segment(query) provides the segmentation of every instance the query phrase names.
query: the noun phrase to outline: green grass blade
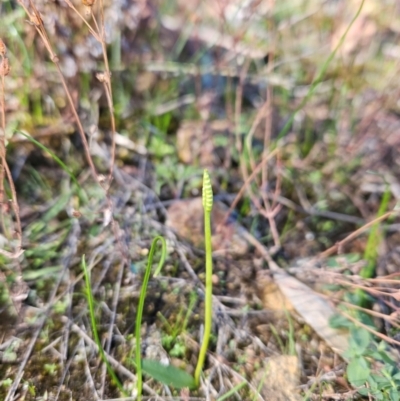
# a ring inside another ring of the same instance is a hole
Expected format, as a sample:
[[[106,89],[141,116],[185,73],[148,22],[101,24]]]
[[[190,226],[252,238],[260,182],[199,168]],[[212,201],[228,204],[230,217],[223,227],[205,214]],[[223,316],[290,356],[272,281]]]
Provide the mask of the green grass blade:
[[[150,250],[149,255],[148,261],[141,289],[137,311],[136,320],[135,334],[136,344],[136,358],[137,380],[137,394],[140,400],[142,394],[143,382],[142,374],[141,351],[141,335],[140,337],[142,319],[145,299],[147,291],[148,284],[151,272],[152,265],[157,242],[160,241],[162,246],[162,252],[160,261],[154,275],[159,274],[159,273],[164,263],[166,256],[166,243],[165,239],[161,236],[156,236],[153,240]]]
[[[86,201],[87,201],[87,198],[82,188],[77,180],[75,176],[65,163],[53,152],[48,148],[35,139],[31,136],[21,131],[15,131],[18,133],[22,135],[27,139],[33,143],[38,147],[50,155],[55,162],[69,175],[71,179],[77,187],[81,200]]]
[[[226,393],[222,396],[217,399],[217,401],[223,401],[227,399],[242,388],[247,385],[247,382],[245,381],[243,381],[231,389]]]
[[[374,276],[375,270],[376,261],[378,254],[378,249],[379,245],[382,240],[382,235],[379,231],[379,227],[380,223],[375,223],[371,228],[368,238],[366,248],[364,254],[364,258],[367,262],[367,266],[360,270],[360,276],[364,278],[370,278]],[[391,191],[388,185],[382,198],[376,218],[380,217],[387,212],[389,204],[391,197]]]
[[[94,301],[92,291],[91,292],[90,274],[85,261],[85,257],[83,254],[81,264],[85,279],[86,287],[86,296],[89,308],[90,319],[93,333],[94,339],[98,347],[100,355],[103,361],[106,365],[107,370],[111,377],[112,381],[118,388],[124,396],[127,396],[125,392],[121,383],[115,373],[107,358],[99,337],[97,327],[94,308]]]

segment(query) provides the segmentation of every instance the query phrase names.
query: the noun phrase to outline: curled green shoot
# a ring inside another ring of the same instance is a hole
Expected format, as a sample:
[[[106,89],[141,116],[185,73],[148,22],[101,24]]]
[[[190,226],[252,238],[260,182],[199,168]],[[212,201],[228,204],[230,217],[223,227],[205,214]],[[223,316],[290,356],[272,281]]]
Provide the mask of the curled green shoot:
[[[211,214],[213,203],[213,193],[210,178],[207,170],[204,170],[203,179],[203,191],[202,195],[204,214],[204,224],[206,261],[205,300],[205,319],[203,339],[194,376],[196,385],[199,386],[200,382],[200,377],[203,367],[208,347],[211,332],[212,318],[212,256],[211,233]]]
[[[161,236],[156,236],[153,240],[150,250],[149,255],[148,261],[141,289],[137,311],[136,320],[135,334],[136,344],[136,359],[137,381],[137,395],[140,399],[142,394],[143,382],[142,372],[141,355],[141,326],[145,299],[147,291],[148,284],[150,277],[153,260],[154,255],[156,247],[158,241],[161,241],[162,249],[161,257],[156,270],[153,276],[157,276],[160,272],[164,263],[166,256],[166,243],[165,239]]]

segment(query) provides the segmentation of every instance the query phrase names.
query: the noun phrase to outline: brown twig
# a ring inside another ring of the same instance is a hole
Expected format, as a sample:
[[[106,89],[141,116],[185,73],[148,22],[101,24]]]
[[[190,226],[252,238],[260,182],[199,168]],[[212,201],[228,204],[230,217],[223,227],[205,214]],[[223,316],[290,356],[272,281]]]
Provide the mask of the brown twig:
[[[365,225],[353,232],[345,238],[334,245],[319,255],[320,258],[325,258],[333,254],[338,251],[340,252],[341,249],[344,245],[357,237],[373,225],[385,220],[395,214],[398,214],[399,211],[393,210],[386,213],[381,216],[376,218],[370,222],[365,224]]]
[[[400,325],[396,323],[395,318],[391,316],[384,313],[382,313],[369,309],[364,308],[344,301],[330,297],[328,298],[331,300],[340,302],[341,305],[345,305],[349,308],[354,308],[352,309],[358,310],[370,315],[387,321],[394,326],[400,329]]]
[[[242,186],[240,190],[231,204],[220,224],[219,224],[216,229],[218,232],[218,227],[226,223],[227,220],[248,187],[255,178],[256,176],[267,162],[278,153],[278,149],[275,150],[268,154],[264,156],[260,163],[256,166],[252,173],[247,178]]]
[[[276,169],[275,167],[277,179],[275,187],[274,198],[271,206],[266,191],[268,187],[268,169],[266,164],[262,170],[261,194],[266,213],[270,226],[271,233],[274,239],[275,247],[280,248],[281,246],[278,230],[274,218],[281,208],[281,206],[276,204],[276,198],[280,195],[281,185],[281,162],[280,152],[277,153]],[[273,112],[272,108],[273,102],[273,87],[268,84],[266,91],[266,107],[265,120],[264,143],[263,155],[270,153],[270,144],[272,132]],[[271,49],[268,67],[268,72],[272,71],[274,67],[274,60],[273,55],[274,53]]]
[[[261,194],[262,202],[261,202],[248,184],[258,175],[253,173],[259,170],[256,166],[255,161],[252,155],[252,147],[251,140],[257,127],[265,117],[266,120],[272,113],[270,109],[271,105],[270,101],[271,93],[269,93],[267,100],[258,112],[250,130],[246,138],[246,146],[248,151],[250,164],[252,171],[250,177],[248,172],[239,135],[239,126],[242,102],[244,81],[249,64],[245,64],[241,70],[239,84],[236,91],[235,116],[236,147],[240,157],[240,164],[242,176],[245,183],[244,186],[251,200],[260,214],[268,220],[276,249],[280,249],[280,237],[275,222],[275,218],[281,209],[281,205],[275,202],[271,205],[266,194]],[[270,158],[265,158],[269,151],[269,147],[264,150],[262,162],[259,165],[263,172],[262,176],[264,185],[261,183],[261,192],[265,191],[267,177],[266,172],[266,165],[265,161]],[[280,195],[281,177],[277,168],[277,183],[275,187],[275,197]],[[265,142],[269,142],[270,130],[266,127]],[[278,159],[277,164],[280,165],[279,150],[276,153]],[[244,192],[241,188],[240,195]],[[265,125],[268,126],[267,120]]]
[[[339,313],[354,323],[355,325],[363,328],[374,335],[380,338],[388,343],[394,344],[399,346],[400,342],[382,333],[380,333],[375,330],[371,328],[372,327],[361,322],[357,319],[352,316],[341,310],[339,310]]]
[[[108,188],[110,187],[112,179],[113,171],[115,160],[115,153],[116,145],[115,138],[116,128],[114,110],[113,98],[112,94],[111,75],[107,53],[106,44],[105,31],[104,14],[103,1],[101,0],[100,1],[99,11],[100,15],[100,23],[99,25],[93,13],[92,6],[90,9],[91,16],[96,27],[97,33],[98,34],[93,36],[99,41],[102,47],[102,51],[105,71],[105,73],[99,75],[103,78],[99,80],[103,83],[108,105],[110,111],[112,139],[110,168],[108,180]],[[77,13],[78,11],[75,9]]]

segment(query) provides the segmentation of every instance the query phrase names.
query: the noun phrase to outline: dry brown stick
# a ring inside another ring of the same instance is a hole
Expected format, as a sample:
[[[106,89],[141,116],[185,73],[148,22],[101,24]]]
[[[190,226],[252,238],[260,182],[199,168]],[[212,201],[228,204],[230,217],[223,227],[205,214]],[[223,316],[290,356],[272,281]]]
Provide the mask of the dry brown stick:
[[[1,224],[4,233],[10,242],[15,235],[18,241],[12,252],[0,249],[0,254],[15,260],[14,266],[16,275],[15,282],[12,289],[9,289],[11,296],[12,303],[17,313],[19,313],[22,300],[26,299],[28,293],[27,286],[22,276],[22,269],[18,257],[23,254],[22,243],[22,230],[20,218],[20,213],[15,185],[6,158],[6,127],[5,104],[5,76],[9,74],[10,70],[8,59],[6,56],[7,49],[4,43],[0,38],[0,74],[1,78],[0,95],[1,125],[0,136],[0,208]],[[6,177],[11,193],[11,199],[10,201],[15,218],[14,231],[13,235],[10,235],[6,226],[4,219],[4,212],[7,208],[4,195],[4,183]],[[7,281],[4,280],[6,286],[8,287]]]
[[[262,170],[261,185],[261,194],[269,223],[272,236],[274,240],[275,246],[278,250],[281,246],[280,238],[274,217],[280,210],[280,206],[276,204],[276,197],[280,195],[281,187],[281,178],[280,169],[281,165],[280,152],[277,153],[276,170],[277,181],[275,187],[274,198],[271,206],[266,192],[268,185],[268,168],[266,164]],[[266,98],[267,96],[266,105],[265,125],[264,138],[264,145],[263,156],[269,153],[272,130],[273,112],[272,108],[273,104],[273,87],[268,84],[266,91]],[[274,51],[271,49],[267,72],[268,70],[269,74],[274,68]],[[272,47],[276,46],[275,45],[274,41],[272,41]]]
[[[347,222],[354,224],[364,224],[364,219],[353,216],[335,212],[330,211],[318,210],[314,210],[309,208],[305,208],[297,204],[291,200],[282,196],[277,196],[273,194],[267,192],[266,195],[269,199],[273,200],[275,199],[277,203],[279,203],[288,208],[298,212],[308,214],[312,216],[317,216],[329,219]]]
[[[88,24],[83,16],[79,12],[70,2],[69,0],[66,0],[67,3],[75,12],[90,28],[90,32],[97,41],[101,44],[105,70],[105,72],[96,75],[97,79],[103,84],[106,95],[108,106],[110,111],[111,121],[112,142],[111,149],[111,158],[109,166],[109,175],[107,180],[107,184],[103,188],[105,191],[108,206],[111,216],[111,224],[114,236],[120,249],[121,254],[126,262],[128,261],[129,257],[119,238],[119,227],[112,215],[113,209],[112,201],[108,195],[112,180],[115,161],[116,139],[116,126],[115,121],[113,100],[112,96],[111,73],[108,60],[105,36],[104,11],[102,0],[100,1],[99,10],[101,23],[99,25],[93,12],[93,6],[94,2],[89,6],[90,10],[90,14],[96,29],[96,31]]]
[[[243,149],[240,136],[240,118],[242,106],[243,87],[249,65],[249,61],[246,61],[240,72],[239,81],[239,85],[237,86],[236,93],[234,113],[235,132],[236,138],[236,148],[240,157]]]
[[[94,348],[96,352],[99,352],[99,348],[95,341],[91,339],[89,335],[85,332],[77,325],[74,323],[70,322],[69,318],[65,316],[61,317],[62,322],[66,323],[70,323],[71,330],[77,334],[89,345]],[[113,368],[119,373],[131,380],[134,381],[136,380],[136,376],[129,370],[119,363],[117,360],[107,353],[105,353],[106,358]],[[157,393],[150,387],[144,383],[143,387],[147,392],[153,396],[157,396]],[[156,399],[161,399],[160,397]]]
[[[381,291],[373,287],[370,287],[363,285],[355,283],[349,283],[344,280],[336,279],[335,281],[337,284],[351,286],[349,287],[360,289],[373,295],[380,295],[395,298],[393,299],[398,300],[394,293],[392,293],[385,291]]]
[[[338,310],[338,312],[351,321],[357,326],[361,327],[365,329],[369,332],[387,342],[399,346],[400,342],[382,333],[380,333],[371,328],[372,327],[361,322],[360,321],[349,314],[348,314],[342,310]]]
[[[6,47],[3,41],[0,38],[0,68],[1,86],[0,101],[1,123],[0,151],[0,159],[1,163],[0,170],[0,208],[1,224],[4,234],[8,237],[10,236],[7,229],[4,221],[4,217],[3,210],[5,209],[4,200],[4,173],[5,151],[5,137],[6,133],[5,128],[6,124],[5,111],[5,77],[9,72],[8,58],[6,58]]]
[[[17,249],[15,250],[16,258],[21,254],[22,246],[22,232],[19,207],[15,187],[9,167],[6,158],[6,149],[5,142],[6,128],[5,105],[5,77],[9,74],[10,70],[8,58],[6,56],[6,47],[3,41],[0,38],[0,65],[1,87],[0,101],[1,121],[0,150],[0,157],[1,161],[0,172],[0,191],[1,223],[3,227],[4,233],[7,233],[3,216],[3,211],[5,207],[4,190],[4,179],[6,176],[11,192],[11,203],[14,213],[16,222],[15,225],[15,235],[17,236],[18,242]],[[20,268],[18,273],[20,276]]]
[[[77,15],[81,20],[88,28],[90,32],[95,38],[98,42],[101,42],[100,38],[93,28],[92,27],[87,21],[79,12],[70,1],[71,0],[65,0],[65,1],[70,8],[74,10]]]
[[[102,48],[103,57],[105,69],[105,74],[104,87],[106,95],[108,106],[110,111],[111,125],[112,136],[110,170],[108,180],[108,190],[111,184],[115,159],[116,142],[115,141],[116,126],[115,121],[114,108],[112,92],[111,77],[111,73],[107,54],[105,32],[105,30],[103,0],[100,0],[100,28],[97,22],[91,9],[92,18],[96,26],[98,34]]]
[[[251,169],[254,170],[256,166],[256,163],[254,159],[252,148],[252,144],[254,135],[257,128],[260,124],[265,118],[268,113],[268,100],[266,100],[262,106],[259,109],[253,121],[249,131],[246,136],[246,144],[249,154],[249,161]],[[263,154],[264,152],[265,154],[265,148],[264,150]]]
[[[91,372],[90,369],[89,362],[87,356],[85,344],[83,339],[81,335],[79,342],[83,353],[84,353],[85,357],[85,362],[84,366],[85,374],[87,378],[87,381],[91,390],[92,395],[93,394],[95,401],[99,401],[103,398],[102,395],[99,395]]]
[[[107,340],[105,346],[105,352],[109,354],[110,352],[112,340],[112,335],[116,318],[118,302],[119,302],[120,290],[122,282],[124,267],[123,263],[120,263],[118,274],[114,287],[114,291],[112,303],[112,312],[111,319],[109,325]],[[106,364],[103,364],[102,381],[100,392],[100,396],[102,399],[104,394],[105,382]]]
[[[338,242],[334,245],[323,252],[318,256],[321,258],[325,258],[333,254],[341,249],[344,245],[357,237],[362,233],[375,224],[385,220],[395,214],[399,213],[396,209],[388,212],[366,224],[349,235],[342,240]]]
[[[272,236],[274,240],[275,246],[278,250],[281,246],[281,244],[278,230],[276,225],[275,218],[277,214],[281,209],[281,205],[276,203],[276,198],[280,195],[281,189],[281,184],[280,163],[281,165],[280,157],[280,153],[278,150],[277,157],[276,167],[277,173],[277,181],[275,187],[274,195],[271,206],[269,199],[266,193],[267,183],[268,176],[266,172],[266,169],[262,169],[263,174],[262,178],[261,193],[265,210],[265,213],[261,213],[268,219]]]
[[[42,317],[38,325],[38,327],[33,336],[31,340],[25,353],[24,359],[20,363],[18,371],[16,375],[4,401],[14,401],[14,395],[22,379],[26,365],[27,364],[37,340],[46,319],[46,316]]]
[[[247,189],[250,184],[261,170],[264,164],[266,164],[270,158],[272,158],[278,151],[276,148],[275,150],[265,156],[263,156],[263,158],[260,163],[256,166],[252,173],[247,178],[242,186],[240,190],[231,204],[220,224],[217,228],[217,231],[220,225],[225,224],[229,216],[232,212]]]
[[[387,321],[395,327],[400,329],[400,325],[396,322],[396,317],[391,317],[391,316],[384,313],[382,313],[369,309],[364,308],[344,301],[336,298],[330,295],[329,298],[331,301],[335,301],[341,304],[346,306],[350,309],[351,308],[358,310],[370,315]],[[325,296],[323,295],[321,294],[321,296]]]
[[[239,136],[239,126],[242,103],[244,80],[245,79],[249,64],[246,62],[242,68],[240,75],[239,84],[236,91],[235,112],[235,122],[236,146],[240,159],[240,167],[244,183],[248,182],[249,175],[244,157],[240,156],[242,152],[242,145]],[[280,210],[282,206],[278,205],[273,209],[270,209],[268,199],[266,198],[265,210],[258,198],[253,192],[250,186],[246,186],[247,192],[251,200],[261,215],[265,217],[269,221],[276,248],[280,249],[280,243],[279,234],[274,219],[276,215]],[[253,124],[247,139],[249,141],[257,125],[261,122],[263,115],[263,110],[267,104],[266,102],[262,109],[260,109]],[[250,157],[250,163],[254,171],[256,163],[252,162],[251,143],[247,144]],[[280,187],[276,186],[276,190],[280,191]]]

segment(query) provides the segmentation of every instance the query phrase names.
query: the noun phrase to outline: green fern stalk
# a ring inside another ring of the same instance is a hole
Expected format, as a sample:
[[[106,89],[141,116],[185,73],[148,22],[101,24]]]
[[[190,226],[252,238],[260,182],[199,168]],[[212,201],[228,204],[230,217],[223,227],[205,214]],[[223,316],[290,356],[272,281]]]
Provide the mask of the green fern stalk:
[[[202,196],[204,213],[204,224],[206,260],[205,301],[205,316],[204,333],[198,360],[194,376],[196,385],[199,386],[201,373],[204,363],[210,337],[212,321],[212,256],[211,233],[211,214],[213,203],[213,193],[210,178],[207,170],[204,170],[203,179],[203,192]]]

